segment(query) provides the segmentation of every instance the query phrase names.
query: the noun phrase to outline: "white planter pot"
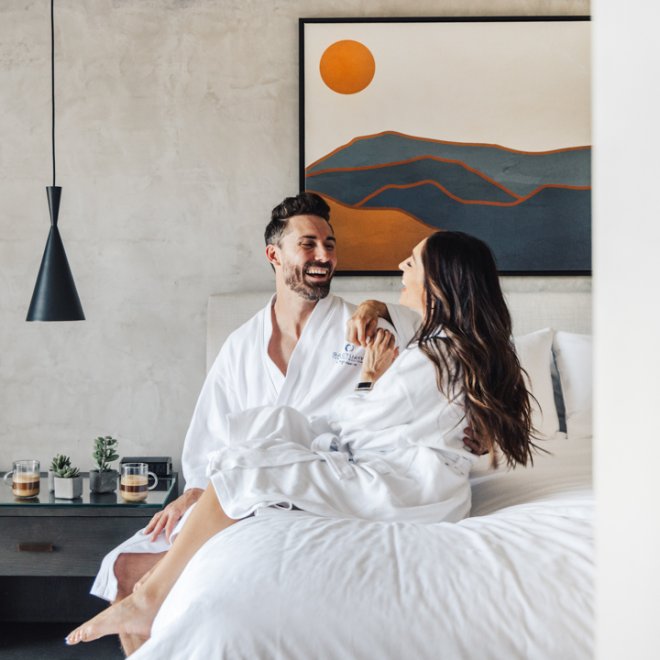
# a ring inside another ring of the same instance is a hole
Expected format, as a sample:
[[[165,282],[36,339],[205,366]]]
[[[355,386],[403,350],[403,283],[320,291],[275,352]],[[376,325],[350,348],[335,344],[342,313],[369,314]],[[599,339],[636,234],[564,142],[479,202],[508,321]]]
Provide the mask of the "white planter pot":
[[[69,478],[63,478],[55,476],[54,479],[54,492],[55,498],[64,499],[75,499],[81,497],[82,493],[82,477],[80,476]]]

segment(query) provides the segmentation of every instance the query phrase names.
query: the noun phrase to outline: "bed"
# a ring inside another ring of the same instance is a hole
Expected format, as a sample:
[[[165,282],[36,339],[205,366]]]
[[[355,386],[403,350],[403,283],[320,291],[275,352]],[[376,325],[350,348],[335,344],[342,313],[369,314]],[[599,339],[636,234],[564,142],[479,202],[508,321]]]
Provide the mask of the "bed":
[[[317,658],[337,660],[360,659],[580,659],[593,657],[593,500],[591,476],[589,293],[574,292],[545,294],[509,293],[516,333],[527,338],[521,342],[535,395],[557,398],[557,383],[562,385],[565,426],[555,413],[542,419],[547,438],[533,468],[489,470],[484,463],[472,476],[473,504],[471,516],[459,523],[389,523],[322,518],[299,511],[267,509],[212,538],[189,564],[155,619],[151,638],[132,658],[145,659],[180,658],[206,660],[210,658],[306,660]],[[207,349],[211,359],[228,333],[266,302],[267,293],[214,295],[209,302]],[[347,299],[378,298],[394,302],[394,291],[346,294]],[[552,392],[552,366],[557,368]]]

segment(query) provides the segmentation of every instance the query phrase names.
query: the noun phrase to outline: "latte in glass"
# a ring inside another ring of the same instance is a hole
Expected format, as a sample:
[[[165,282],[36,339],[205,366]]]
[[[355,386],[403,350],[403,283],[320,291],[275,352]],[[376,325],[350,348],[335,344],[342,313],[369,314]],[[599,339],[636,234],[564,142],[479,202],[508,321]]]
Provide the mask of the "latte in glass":
[[[38,460],[21,460],[13,462],[13,469],[4,476],[5,483],[10,476],[12,477],[11,486],[13,495],[17,498],[22,499],[32,498],[38,496],[40,489],[40,465]]]
[[[147,499],[148,491],[156,487],[158,480],[157,476],[153,473],[148,471],[148,463],[125,463],[121,465],[120,492],[122,498],[128,502],[141,502]],[[152,486],[148,485],[150,475],[155,480]]]

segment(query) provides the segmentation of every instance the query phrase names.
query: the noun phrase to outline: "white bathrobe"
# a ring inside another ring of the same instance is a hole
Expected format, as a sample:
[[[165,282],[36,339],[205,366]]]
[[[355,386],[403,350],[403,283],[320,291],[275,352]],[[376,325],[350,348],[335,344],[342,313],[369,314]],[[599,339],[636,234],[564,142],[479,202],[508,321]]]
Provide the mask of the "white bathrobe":
[[[464,409],[461,401],[449,401],[437,388],[435,366],[418,347],[406,349],[370,392],[356,393],[337,400],[327,418],[311,420],[291,407],[263,407],[228,415],[223,430],[227,440],[223,447],[211,453],[208,473],[224,510],[231,518],[240,519],[265,506],[296,507],[319,515],[351,517],[382,521],[398,520],[422,522],[456,521],[466,517],[470,508],[469,472],[474,458],[463,448]]]
[[[361,347],[346,342],[346,325],[356,307],[333,294],[318,302],[306,324],[289,361],[286,378],[269,358],[267,351],[272,332],[271,303],[227,339],[208,375],[202,390],[185,440],[182,462],[187,487],[205,488],[208,483],[206,472],[209,454],[225,442],[223,427],[225,416],[261,406],[291,406],[310,417],[327,416],[333,401],[352,390],[360,374],[364,352]],[[405,346],[415,331],[414,323],[420,317],[405,308],[389,306],[400,344]]]
[[[334,400],[352,391],[359,377],[364,352],[362,348],[346,342],[346,325],[357,307],[339,297],[330,295],[318,302],[306,324],[289,362],[286,378],[267,355],[268,344],[272,334],[271,308],[275,297],[259,312],[228,337],[208,374],[200,394],[184,444],[182,466],[187,488],[205,488],[208,483],[206,470],[210,453],[220,448],[225,440],[223,430],[226,416],[260,406],[292,406],[312,418],[326,417]],[[95,595],[110,601],[116,599],[117,583],[114,573],[114,564],[120,553],[158,553],[166,551],[170,546],[163,533],[153,542],[139,530],[135,535],[111,551],[104,559],[91,591]],[[415,332],[420,317],[403,306],[388,305],[399,345],[404,347]],[[187,514],[178,524],[173,538],[185,521]]]

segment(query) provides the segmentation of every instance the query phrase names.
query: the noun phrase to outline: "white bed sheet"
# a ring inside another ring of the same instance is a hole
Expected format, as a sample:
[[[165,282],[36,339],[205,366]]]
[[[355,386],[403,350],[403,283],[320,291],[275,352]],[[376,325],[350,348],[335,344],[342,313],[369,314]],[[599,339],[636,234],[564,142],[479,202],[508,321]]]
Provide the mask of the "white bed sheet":
[[[592,658],[593,594],[593,508],[590,441],[570,441],[560,438],[544,443],[553,455],[538,457],[535,468],[496,472],[473,479],[473,516],[456,524],[381,523],[323,518],[296,511],[267,510],[210,539],[191,562],[166,601],[154,623],[151,639],[133,656],[136,660],[174,658],[191,660],[230,659],[333,660],[476,659],[570,660]]]

